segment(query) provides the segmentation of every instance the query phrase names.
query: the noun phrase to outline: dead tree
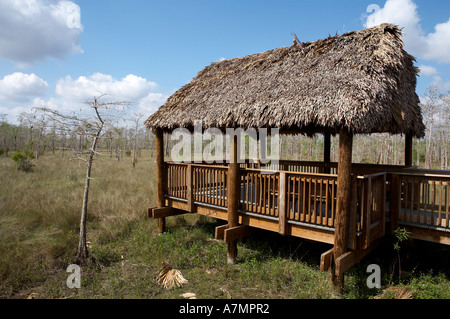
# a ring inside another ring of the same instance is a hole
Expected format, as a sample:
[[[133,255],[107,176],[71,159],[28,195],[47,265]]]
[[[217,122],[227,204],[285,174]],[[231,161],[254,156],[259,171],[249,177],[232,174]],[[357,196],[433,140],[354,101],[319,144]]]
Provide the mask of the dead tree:
[[[432,165],[432,155],[431,148],[433,140],[433,132],[435,120],[435,116],[438,111],[439,107],[440,97],[439,88],[435,85],[430,85],[430,87],[426,90],[425,95],[425,102],[421,103],[422,111],[424,115],[425,119],[425,124],[427,128],[426,145],[425,168],[429,169]]]
[[[86,162],[87,168],[83,196],[83,200],[81,212],[79,242],[77,252],[74,263],[81,265],[87,263],[88,255],[86,236],[86,227],[88,208],[89,189],[91,178],[91,172],[94,159],[94,156],[98,154],[96,150],[98,142],[105,128],[112,125],[117,122],[120,113],[129,102],[101,102],[98,100],[106,95],[104,94],[86,102],[89,107],[88,112],[84,114],[67,115],[59,113],[58,111],[46,108],[39,108],[37,109],[48,114],[51,119],[61,124],[64,129],[70,132],[74,132],[78,134],[83,135],[90,139],[91,145],[89,149],[85,151],[78,152],[78,158]],[[87,159],[83,158],[82,155],[88,155]]]

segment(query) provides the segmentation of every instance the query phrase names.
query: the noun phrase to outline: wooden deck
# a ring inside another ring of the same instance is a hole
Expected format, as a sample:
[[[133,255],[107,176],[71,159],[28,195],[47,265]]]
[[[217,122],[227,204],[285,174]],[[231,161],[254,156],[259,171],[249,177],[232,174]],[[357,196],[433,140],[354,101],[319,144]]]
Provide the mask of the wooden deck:
[[[385,235],[390,233],[398,226],[407,228],[413,238],[446,244],[450,244],[450,190],[450,172],[430,171],[419,170],[402,166],[352,164],[352,193],[348,229],[348,252],[336,260],[336,272],[343,273],[375,247]],[[239,226],[229,228],[225,226],[216,229],[216,239],[235,240],[248,235],[256,228],[334,245],[337,181],[337,163],[282,161],[275,166],[266,166],[248,161],[240,165]],[[228,219],[227,179],[228,169],[226,165],[189,164],[165,162],[165,207],[149,209],[149,217],[160,218],[183,213],[196,213],[224,220]],[[329,269],[333,248],[321,255],[321,270]]]

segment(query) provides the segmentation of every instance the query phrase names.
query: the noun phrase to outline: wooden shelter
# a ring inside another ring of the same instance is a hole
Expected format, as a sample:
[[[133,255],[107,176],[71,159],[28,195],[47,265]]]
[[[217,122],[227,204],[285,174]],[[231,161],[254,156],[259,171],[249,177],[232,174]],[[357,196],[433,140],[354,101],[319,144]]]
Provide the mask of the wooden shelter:
[[[419,230],[413,236],[449,244],[449,172],[426,172],[412,167],[412,137],[424,137],[425,129],[417,95],[415,91],[418,70],[414,65],[414,58],[404,51],[400,30],[396,25],[384,24],[377,27],[343,34],[314,42],[296,43],[290,46],[248,56],[216,62],[202,70],[195,78],[172,95],[163,106],[146,120],[145,124],[154,131],[156,137],[157,207],[149,209],[149,216],[159,220],[159,231],[164,231],[164,217],[188,212],[202,214],[225,220],[227,224],[216,229],[216,238],[223,238],[228,245],[228,262],[235,262],[237,251],[236,240],[248,235],[256,228],[327,243],[334,246],[321,256],[321,270],[331,267],[337,282],[343,283],[343,273],[379,244],[380,239],[400,224]],[[203,129],[217,128],[223,131],[227,128],[278,128],[282,134],[324,134],[324,162],[279,161],[276,165],[263,165],[249,159],[239,165],[236,138],[232,140],[226,164],[178,163],[164,162],[163,133],[179,128],[186,128],[192,131],[196,120],[201,120]],[[405,135],[405,166],[356,164],[351,162],[353,134],[386,133]],[[338,164],[330,161],[330,136],[339,134],[339,149]]]

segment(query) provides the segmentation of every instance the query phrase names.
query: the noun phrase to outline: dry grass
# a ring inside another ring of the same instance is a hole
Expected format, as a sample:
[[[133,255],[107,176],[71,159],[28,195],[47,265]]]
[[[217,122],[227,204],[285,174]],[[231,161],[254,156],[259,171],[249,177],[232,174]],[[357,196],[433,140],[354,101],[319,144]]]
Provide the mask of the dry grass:
[[[48,153],[35,162],[36,166],[32,173],[24,173],[12,168],[12,161],[8,158],[0,158],[0,169],[2,180],[0,185],[2,197],[0,204],[0,253],[2,257],[0,263],[0,296],[9,296],[32,283],[42,282],[46,277],[46,271],[70,262],[76,249],[85,172],[85,167],[83,162]],[[108,157],[98,157],[94,164],[88,211],[88,241],[95,243],[112,240],[122,232],[123,226],[136,220],[139,216],[143,216],[153,197],[155,183],[152,182],[151,158],[142,158],[135,169],[131,169],[131,160],[125,157],[119,162]]]
[[[226,264],[226,244],[213,240],[215,227],[222,223],[211,218],[191,214],[167,218],[167,232],[159,237],[155,221],[144,218],[147,208],[155,202],[154,160],[144,153],[134,170],[129,157],[119,162],[106,156],[95,161],[89,202],[87,240],[91,243],[90,252],[97,262],[82,269],[81,289],[70,289],[66,286],[67,266],[75,258],[83,188],[84,166],[81,162],[68,160],[56,155],[46,153],[36,164],[35,171],[27,174],[11,168],[12,160],[0,157],[0,194],[0,298],[177,298],[194,294],[197,299],[231,298],[235,299],[262,298],[286,299],[299,298],[335,298],[328,272],[320,272],[318,263],[321,255],[329,246],[263,232],[238,242],[238,262],[235,266]],[[430,275],[411,280],[412,298],[450,298],[449,279]],[[381,293],[369,289],[364,285],[368,276],[363,263],[351,269],[346,276],[346,297],[351,298],[367,298]],[[180,287],[165,289],[156,282],[163,263],[179,270],[187,281]]]

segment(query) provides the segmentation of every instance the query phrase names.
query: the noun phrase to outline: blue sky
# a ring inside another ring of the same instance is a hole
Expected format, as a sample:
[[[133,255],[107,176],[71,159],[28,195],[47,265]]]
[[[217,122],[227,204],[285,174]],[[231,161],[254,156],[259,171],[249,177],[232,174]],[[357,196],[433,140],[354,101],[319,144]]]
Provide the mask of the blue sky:
[[[168,96],[192,79],[204,67],[222,58],[234,58],[293,44],[291,33],[296,33],[301,41],[314,41],[334,34],[357,30],[384,22],[398,23],[405,31],[405,46],[408,52],[417,58],[417,65],[422,71],[418,81],[417,92],[420,97],[431,83],[435,83],[444,91],[450,90],[450,1],[397,0],[293,1],[228,1],[206,0],[199,1],[97,0],[0,0],[0,114],[7,114],[8,120],[15,121],[19,112],[28,111],[34,106],[47,106],[65,111],[77,109],[87,99],[100,92],[109,94],[119,100],[128,100],[135,103],[134,108],[148,116],[160,106]]]

